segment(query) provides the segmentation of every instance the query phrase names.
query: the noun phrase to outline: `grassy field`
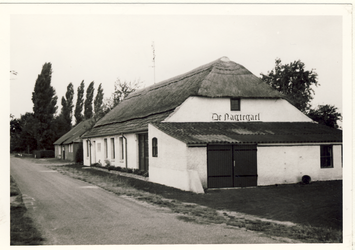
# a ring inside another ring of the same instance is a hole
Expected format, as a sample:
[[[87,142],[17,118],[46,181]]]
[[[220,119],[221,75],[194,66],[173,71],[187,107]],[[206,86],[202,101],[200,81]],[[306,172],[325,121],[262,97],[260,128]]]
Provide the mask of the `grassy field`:
[[[10,184],[11,185],[10,192],[10,196],[15,198],[11,203],[10,210],[10,245],[41,245],[43,240],[43,239],[40,233],[36,228],[31,218],[26,215],[27,210],[23,203],[20,191],[17,187],[13,179],[11,177]]]
[[[177,213],[182,214],[178,217],[182,220],[197,223],[224,223],[228,225],[261,232],[274,237],[282,237],[310,243],[337,243],[342,242],[342,181],[314,182],[307,185],[296,184],[251,188],[216,190],[207,190],[206,194],[196,194],[157,184],[113,174],[94,169],[82,169],[83,165],[47,166],[69,176],[70,176],[99,186],[116,194],[129,196],[142,201],[168,208]]]

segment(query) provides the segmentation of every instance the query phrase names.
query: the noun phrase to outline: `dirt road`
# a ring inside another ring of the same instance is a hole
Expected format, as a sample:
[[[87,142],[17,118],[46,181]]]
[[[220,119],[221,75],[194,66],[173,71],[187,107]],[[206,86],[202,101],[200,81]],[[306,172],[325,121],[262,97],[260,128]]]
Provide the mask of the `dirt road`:
[[[109,244],[228,244],[265,243],[281,243],[273,239],[261,235],[257,233],[236,228],[232,228],[225,225],[205,224],[197,224],[178,220],[177,215],[167,210],[113,194],[95,186],[63,175],[40,164],[36,164],[24,158],[11,157],[11,174],[17,183],[23,195],[24,201],[31,216],[38,225],[46,240],[43,244],[50,245],[91,245],[98,244],[102,245]]]

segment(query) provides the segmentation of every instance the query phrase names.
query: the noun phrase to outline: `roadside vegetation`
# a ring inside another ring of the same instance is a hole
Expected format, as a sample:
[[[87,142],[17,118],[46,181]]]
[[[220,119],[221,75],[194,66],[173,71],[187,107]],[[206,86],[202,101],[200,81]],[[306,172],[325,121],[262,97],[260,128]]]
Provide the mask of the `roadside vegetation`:
[[[10,208],[10,245],[42,245],[43,239],[40,233],[36,228],[33,222],[30,217],[26,215],[27,210],[23,202],[21,193],[17,186],[12,177],[11,176],[10,185],[11,185],[10,190],[11,203]]]
[[[119,195],[131,197],[137,200],[169,209],[174,212],[180,214],[178,218],[183,221],[195,223],[212,223],[223,224],[248,230],[258,231],[272,237],[281,238],[288,242],[325,243],[342,243],[342,206],[341,202],[342,196],[341,181],[312,183],[307,185],[300,184],[275,186],[264,188],[253,188],[233,190],[215,190],[209,191],[205,194],[196,194],[149,182],[112,173],[93,168],[85,168],[81,165],[73,165],[60,166],[48,165],[47,167],[69,176],[98,186]]]

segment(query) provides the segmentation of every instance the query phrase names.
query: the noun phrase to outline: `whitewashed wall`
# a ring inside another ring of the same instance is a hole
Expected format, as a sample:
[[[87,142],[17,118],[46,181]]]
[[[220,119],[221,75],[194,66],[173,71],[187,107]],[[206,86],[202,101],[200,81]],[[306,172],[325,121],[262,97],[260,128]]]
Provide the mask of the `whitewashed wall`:
[[[124,135],[127,139],[127,167],[133,169],[139,169],[139,162],[138,143],[138,136],[135,134],[126,134]],[[124,167],[124,166],[125,165],[121,166]]]
[[[341,149],[341,145],[333,145],[333,154],[334,168],[320,168],[320,145],[310,146],[303,146],[258,146],[257,157],[258,185],[268,185],[279,184],[296,183],[300,182],[303,175],[309,175],[313,181],[332,180],[342,179]]]
[[[241,111],[230,111],[230,98],[218,98],[196,97],[190,97],[175,110],[168,118],[163,121],[168,122],[212,122],[216,121],[227,122],[237,122],[231,119],[231,116],[240,115],[244,116],[244,122],[248,121],[247,116],[259,119],[256,121],[271,122],[308,122],[312,120],[305,115],[287,101],[282,99],[241,99]]]
[[[92,146],[91,147],[91,160],[92,164],[100,162],[104,167],[106,165],[105,160],[109,160],[111,165],[111,166],[115,166],[126,167],[126,160],[128,168],[137,169],[139,168],[138,161],[138,142],[136,134],[127,134],[123,136],[127,137],[127,148],[126,148],[126,143],[123,138],[123,143],[124,151],[128,149],[127,154],[124,155],[124,159],[122,159],[122,151],[121,146],[120,139],[122,135],[92,138],[91,139]],[[84,163],[85,167],[90,165],[90,153],[87,157],[87,151],[86,140],[83,140]],[[113,160],[111,153],[111,138],[114,138],[115,146],[115,157]],[[105,150],[104,139],[107,139],[108,156],[106,159]]]
[[[195,170],[198,174],[201,184],[203,188],[207,188],[207,148],[205,147],[188,147],[187,150],[187,168],[190,170]]]
[[[200,178],[201,173],[192,166],[189,169],[187,163],[191,161],[191,152],[188,153],[188,149],[186,144],[162,132],[151,125],[148,126],[149,136],[149,180],[153,182],[178,188],[183,190],[204,193]],[[158,157],[152,157],[152,139],[155,137],[158,141]],[[198,154],[198,149],[194,151]],[[197,167],[202,169],[202,166]]]

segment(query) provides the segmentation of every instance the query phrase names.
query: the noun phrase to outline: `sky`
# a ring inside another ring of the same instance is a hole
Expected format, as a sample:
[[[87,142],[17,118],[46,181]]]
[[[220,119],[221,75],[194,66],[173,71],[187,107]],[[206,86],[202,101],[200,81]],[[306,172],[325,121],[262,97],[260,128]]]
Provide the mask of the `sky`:
[[[69,83],[74,84],[74,105],[78,87],[83,79],[86,87],[94,80],[95,93],[101,82],[104,92],[104,98],[110,97],[117,79],[124,81],[140,81],[143,88],[161,81],[189,71],[224,56],[237,63],[242,65],[258,77],[274,68],[276,58],[280,58],[284,65],[297,60],[304,62],[307,70],[314,70],[318,75],[319,86],[314,88],[315,93],[312,106],[328,104],[336,106],[342,112],[344,33],[344,22],[341,11],[333,11],[329,8],[319,14],[319,7],[314,11],[299,7],[295,10],[269,7],[269,11],[254,10],[242,11],[240,6],[213,5],[208,8],[195,8],[189,5],[179,6],[174,11],[174,6],[133,6],[125,11],[121,5],[96,5],[89,8],[76,8],[70,5],[49,5],[34,11],[27,10],[14,12],[9,16],[10,62],[10,70],[16,71],[17,75],[10,74],[10,113],[18,118],[27,112],[32,112],[33,104],[31,98],[35,83],[44,63],[52,62],[52,84],[58,97],[58,113],[62,107],[60,101]],[[155,68],[153,61],[153,44],[154,42]]]

